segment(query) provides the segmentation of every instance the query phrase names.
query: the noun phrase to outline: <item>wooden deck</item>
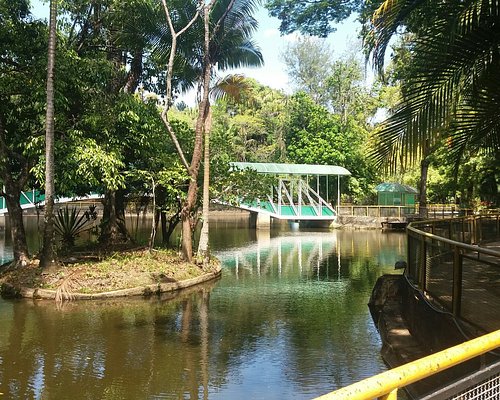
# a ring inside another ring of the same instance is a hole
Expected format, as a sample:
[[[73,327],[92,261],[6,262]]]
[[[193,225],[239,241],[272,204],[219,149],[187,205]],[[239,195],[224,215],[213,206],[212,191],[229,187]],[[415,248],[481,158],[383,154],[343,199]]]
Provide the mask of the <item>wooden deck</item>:
[[[383,221],[385,222],[381,222],[382,228],[383,229],[398,230],[402,230],[406,229],[407,225],[408,225],[408,221]]]

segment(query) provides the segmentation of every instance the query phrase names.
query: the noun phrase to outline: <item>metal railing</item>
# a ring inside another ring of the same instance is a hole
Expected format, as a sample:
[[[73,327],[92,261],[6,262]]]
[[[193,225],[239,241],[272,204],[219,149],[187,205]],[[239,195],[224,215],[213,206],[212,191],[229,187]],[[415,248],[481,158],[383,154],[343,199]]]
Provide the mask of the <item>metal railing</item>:
[[[408,216],[419,215],[419,204],[402,206],[390,205],[349,205],[345,204],[339,206],[339,215],[348,216],[375,217],[381,218],[388,217],[402,218]],[[475,210],[462,208],[454,204],[430,204],[426,207],[425,214],[427,218],[437,219],[441,219],[459,216],[473,215]],[[489,210],[482,210],[486,212]]]
[[[317,398],[322,400],[331,399],[366,400],[376,398],[390,400],[396,400],[398,390],[419,381],[496,349],[500,347],[500,321],[496,307],[499,301],[498,290],[498,281],[500,277],[500,252],[482,246],[492,241],[500,240],[500,215],[475,215],[455,218],[414,222],[408,226],[408,260],[405,272],[408,281],[424,293],[425,297],[437,302],[444,309],[452,313],[456,317],[469,322],[491,333],[403,365]],[[500,363],[497,362],[443,388],[429,396],[425,399],[477,399],[500,398]]]
[[[500,329],[500,322],[496,308],[483,306],[498,304],[500,299],[497,293],[497,282],[500,277],[500,252],[487,247],[488,243],[500,239],[500,215],[476,215],[457,218],[417,222],[411,223],[408,227],[408,251],[406,275],[424,294],[456,317],[477,326],[485,331]],[[481,312],[477,313],[479,307],[481,307]]]
[[[366,400],[376,398],[387,400],[396,400],[398,389],[405,387],[447,369],[500,347],[500,330],[493,332],[439,352],[403,365],[317,398],[316,400]],[[457,390],[452,394],[447,393],[445,399],[476,399],[497,398],[500,394],[500,384],[497,370],[493,370],[485,377],[479,383],[471,380],[466,388],[459,388],[463,392],[473,392],[477,395],[485,394],[487,396],[469,397],[456,397]]]
[[[415,214],[419,209],[415,206],[394,206],[372,205],[340,205],[338,208],[338,215],[343,216],[375,217],[379,218],[384,217],[394,217],[401,218],[407,215]]]

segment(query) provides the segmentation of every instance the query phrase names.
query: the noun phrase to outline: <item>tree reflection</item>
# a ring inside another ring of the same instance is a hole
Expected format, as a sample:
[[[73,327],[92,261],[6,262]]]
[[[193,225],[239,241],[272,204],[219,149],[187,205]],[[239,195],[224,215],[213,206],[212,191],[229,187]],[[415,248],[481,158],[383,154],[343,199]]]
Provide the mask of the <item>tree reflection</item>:
[[[366,305],[372,288],[379,274],[393,270],[394,263],[405,251],[404,236],[366,232],[300,233],[256,237],[250,244],[219,253],[225,264],[223,281],[188,289],[172,299],[170,294],[163,299],[65,303],[60,310],[51,302],[1,302],[0,310],[10,310],[2,314],[4,334],[0,334],[0,391],[8,398],[51,398],[112,399],[175,398],[205,399],[232,396],[231,388],[246,397],[280,397],[309,398],[379,371],[383,364],[378,360],[379,340]]]

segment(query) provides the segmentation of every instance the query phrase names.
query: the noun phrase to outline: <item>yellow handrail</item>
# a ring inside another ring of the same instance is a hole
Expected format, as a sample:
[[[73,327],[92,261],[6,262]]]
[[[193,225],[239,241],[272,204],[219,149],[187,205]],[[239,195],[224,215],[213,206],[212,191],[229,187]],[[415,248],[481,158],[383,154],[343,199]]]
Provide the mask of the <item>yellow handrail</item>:
[[[500,329],[493,332],[439,352],[403,365],[332,392],[319,397],[315,400],[339,400],[343,399],[356,400],[365,400],[379,397],[388,400],[396,399],[397,390],[411,384],[466,361],[500,347]]]

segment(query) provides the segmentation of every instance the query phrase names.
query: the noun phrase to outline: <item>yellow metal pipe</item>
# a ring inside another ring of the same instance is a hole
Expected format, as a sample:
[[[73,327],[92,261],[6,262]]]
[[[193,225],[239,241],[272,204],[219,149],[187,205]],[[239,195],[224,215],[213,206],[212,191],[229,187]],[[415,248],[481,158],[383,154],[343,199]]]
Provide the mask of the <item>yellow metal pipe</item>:
[[[398,391],[399,390],[395,389],[390,392],[380,397],[379,396],[379,400],[397,400],[397,395]]]
[[[382,373],[325,395],[319,397],[315,400],[362,400],[371,399],[388,395],[396,389],[404,387],[463,362],[500,347],[500,330],[498,330],[480,337],[431,355],[414,361]],[[394,397],[384,397],[390,400]]]

